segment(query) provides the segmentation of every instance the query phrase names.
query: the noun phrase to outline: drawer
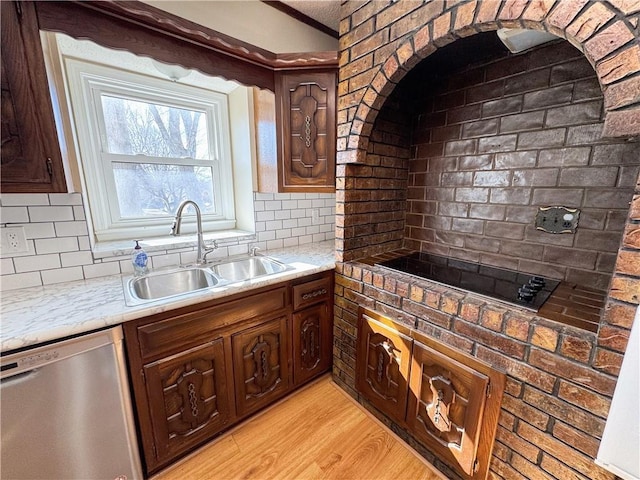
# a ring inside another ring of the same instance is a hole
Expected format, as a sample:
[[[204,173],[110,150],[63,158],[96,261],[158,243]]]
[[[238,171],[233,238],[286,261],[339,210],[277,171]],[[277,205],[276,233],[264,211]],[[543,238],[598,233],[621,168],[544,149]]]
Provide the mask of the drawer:
[[[331,290],[333,276],[328,277],[294,286],[293,289],[293,309],[298,310],[307,306],[330,299],[331,294]]]
[[[143,359],[169,354],[195,343],[199,344],[220,336],[220,330],[240,322],[275,312],[287,307],[287,288],[283,287],[231,301],[207,308],[139,327],[138,334],[141,355]]]

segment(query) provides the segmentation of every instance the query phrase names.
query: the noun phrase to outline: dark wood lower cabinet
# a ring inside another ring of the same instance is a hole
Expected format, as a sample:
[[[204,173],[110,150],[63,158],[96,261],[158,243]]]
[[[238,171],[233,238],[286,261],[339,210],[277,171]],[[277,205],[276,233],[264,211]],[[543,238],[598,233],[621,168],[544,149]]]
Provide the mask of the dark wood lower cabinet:
[[[243,416],[253,412],[273,402],[285,394],[289,389],[288,351],[287,332],[287,317],[283,316],[232,335],[232,343],[234,362],[237,414]]]
[[[224,351],[223,338],[211,342],[179,354],[156,361],[144,366],[144,374],[151,415],[154,441],[157,458],[161,461],[183,452],[224,429],[229,423],[232,417],[231,401],[226,380],[227,362]]]
[[[293,314],[293,372],[295,384],[301,384],[323,372],[327,371],[332,362],[332,320],[330,316],[331,309],[326,301]]]
[[[123,324],[137,419],[146,474],[153,474],[251,414],[281,398],[297,386],[330,369],[332,345],[332,310],[333,272],[326,272],[179,309],[165,312]]]
[[[356,387],[375,407],[399,423],[403,423],[405,418],[407,405],[408,385],[413,339],[409,337],[410,332],[409,328],[391,321],[384,317],[372,311],[361,311],[358,324],[357,366],[356,379]]]
[[[466,479],[483,479],[487,477],[506,377],[503,373],[496,371],[486,363],[373,311],[361,308],[359,312],[356,369],[356,386],[358,391],[376,408],[386,415]]]

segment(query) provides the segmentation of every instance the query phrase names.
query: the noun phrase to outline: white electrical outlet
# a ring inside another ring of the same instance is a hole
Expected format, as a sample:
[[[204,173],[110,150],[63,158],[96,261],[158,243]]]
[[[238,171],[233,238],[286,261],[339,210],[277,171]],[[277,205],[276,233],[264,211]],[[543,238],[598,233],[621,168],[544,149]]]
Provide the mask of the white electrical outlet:
[[[25,234],[24,227],[19,226],[17,227],[8,227],[0,229],[1,234],[0,236],[2,253],[8,254],[13,253],[19,253],[28,252],[28,247]]]

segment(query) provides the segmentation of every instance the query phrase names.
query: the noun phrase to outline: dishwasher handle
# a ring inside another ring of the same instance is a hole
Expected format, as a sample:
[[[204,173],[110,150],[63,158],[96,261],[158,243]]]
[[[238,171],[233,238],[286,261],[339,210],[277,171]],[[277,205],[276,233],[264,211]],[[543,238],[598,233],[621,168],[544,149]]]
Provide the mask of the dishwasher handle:
[[[6,376],[0,380],[0,386],[5,387],[15,384],[27,381],[31,379],[31,377],[35,377],[38,373],[40,369],[39,368],[35,368],[30,370],[20,372],[10,376],[10,371],[8,372],[8,376]]]

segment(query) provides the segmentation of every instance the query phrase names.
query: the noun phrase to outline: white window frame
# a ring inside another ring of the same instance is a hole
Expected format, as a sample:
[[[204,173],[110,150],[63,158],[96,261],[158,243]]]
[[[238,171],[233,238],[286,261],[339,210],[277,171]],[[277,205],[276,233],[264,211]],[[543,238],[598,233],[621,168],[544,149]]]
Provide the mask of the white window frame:
[[[79,151],[84,188],[87,194],[95,238],[98,242],[139,238],[159,237],[168,235],[173,215],[140,219],[120,218],[112,164],[116,162],[200,165],[212,168],[213,176],[216,213],[202,215],[204,231],[230,230],[236,228],[228,99],[226,94],[135,73],[68,57],[64,60]],[[105,151],[106,140],[101,98],[102,93],[202,112],[206,115],[210,148],[213,159],[207,160],[165,158],[111,154]],[[195,216],[185,215],[183,232],[195,232]]]

